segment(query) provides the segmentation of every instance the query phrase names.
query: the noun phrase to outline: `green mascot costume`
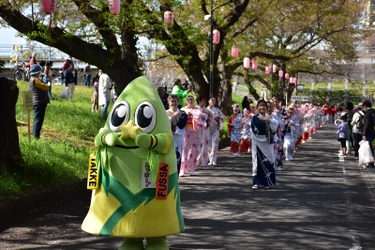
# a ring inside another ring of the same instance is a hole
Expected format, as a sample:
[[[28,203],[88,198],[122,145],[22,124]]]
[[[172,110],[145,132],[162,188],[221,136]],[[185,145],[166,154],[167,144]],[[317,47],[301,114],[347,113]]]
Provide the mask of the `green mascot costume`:
[[[104,127],[100,129],[95,141],[97,149],[96,157],[89,166],[88,188],[93,190],[90,208],[82,224],[82,229],[91,234],[119,237],[126,239],[119,249],[144,250],[143,239],[146,238],[146,250],[162,250],[167,249],[166,236],[181,233],[184,229],[184,224],[180,206],[180,196],[174,144],[169,121],[165,110],[158,94],[153,86],[146,77],[139,77],[131,82],[123,91],[116,101]]]

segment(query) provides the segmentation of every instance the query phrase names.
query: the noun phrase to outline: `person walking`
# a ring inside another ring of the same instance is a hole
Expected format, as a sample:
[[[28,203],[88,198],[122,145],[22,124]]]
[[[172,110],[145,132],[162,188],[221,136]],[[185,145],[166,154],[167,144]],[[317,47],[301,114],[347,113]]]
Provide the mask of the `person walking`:
[[[242,125],[242,118],[240,113],[240,109],[237,103],[233,107],[233,114],[229,117],[227,127],[228,125],[228,138],[229,136],[231,142],[230,146],[230,150],[232,154],[233,152],[233,157],[238,157],[239,155],[239,145],[241,137]]]
[[[354,151],[354,158],[357,159],[358,159],[359,155],[358,151],[360,146],[359,143],[362,139],[362,130],[363,128],[361,124],[364,119],[365,114],[362,109],[362,103],[358,103],[357,108],[358,111],[354,113],[351,124],[352,128],[352,132]]]
[[[250,101],[249,101],[247,96],[244,96],[243,100],[241,104],[242,104],[242,110],[246,110],[245,109],[249,110]]]
[[[363,110],[365,110],[364,128],[363,130],[362,139],[369,142],[370,147],[372,155],[374,156],[374,151],[373,147],[372,142],[374,139],[374,127],[375,111],[372,107],[372,105],[370,101],[367,100],[363,102],[362,107],[363,105]],[[374,162],[370,163],[365,167],[370,168],[374,168],[374,163],[372,163]]]
[[[200,142],[200,138],[198,136],[198,130],[200,129],[199,122],[200,124],[199,116],[201,115],[201,111],[194,105],[194,97],[189,95],[187,98],[187,105],[181,109],[186,113],[188,117],[186,123],[184,139],[184,144],[182,154],[181,167],[179,176],[184,177],[186,172],[190,172],[190,176],[195,176],[195,170],[197,159],[198,151],[198,147]]]
[[[36,139],[40,139],[40,133],[44,121],[45,113],[47,106],[49,102],[48,91],[50,83],[46,84],[39,79],[43,68],[37,64],[33,64],[30,68],[30,70],[29,91],[31,91],[33,96],[33,104],[34,118],[34,122],[32,130],[32,134]]]
[[[102,72],[101,71],[99,78],[99,85],[98,89],[99,93],[99,100],[98,102],[99,106],[102,106],[101,113],[102,117],[106,117],[108,108],[111,98],[111,96],[112,82],[110,78],[106,73]]]
[[[219,148],[220,135],[220,131],[222,127],[223,122],[225,121],[226,117],[219,108],[215,107],[216,101],[216,100],[213,96],[209,101],[209,105],[207,108],[212,114],[213,118],[216,122],[216,124],[212,123],[210,123],[209,127],[208,148],[208,153],[209,161],[208,165],[217,165],[217,156]]]
[[[92,101],[92,112],[98,112],[99,107],[98,102],[99,97],[98,90],[99,82],[98,84],[99,78],[100,77],[96,75],[95,77],[94,75],[93,82],[94,92],[92,96],[91,103]]]
[[[91,73],[91,69],[89,63],[86,63],[86,65],[84,69],[84,86],[90,87]]]
[[[166,111],[170,121],[171,125],[172,132],[174,139],[174,145],[176,153],[177,167],[178,174],[180,173],[182,154],[184,143],[185,128],[187,120],[187,116],[185,112],[178,109],[178,99],[177,95],[169,95],[168,100],[170,108]]]
[[[258,101],[257,106],[258,114],[253,117],[251,125],[252,135],[252,172],[253,184],[252,189],[258,189],[260,185],[265,187],[263,188],[269,189],[271,185],[276,185],[276,173],[274,167],[275,160],[274,151],[274,140],[273,135],[278,125],[278,121],[271,116],[266,114],[267,108],[267,102],[262,99]]]

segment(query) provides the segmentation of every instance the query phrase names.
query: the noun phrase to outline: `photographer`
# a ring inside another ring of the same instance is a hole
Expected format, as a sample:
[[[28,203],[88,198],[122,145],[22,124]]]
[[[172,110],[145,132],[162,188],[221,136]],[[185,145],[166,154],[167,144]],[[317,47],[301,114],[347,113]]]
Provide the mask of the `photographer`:
[[[180,108],[186,104],[185,101],[185,99],[191,91],[191,87],[190,86],[185,90],[182,89],[182,83],[181,79],[176,79],[173,87],[172,90],[171,94],[173,94],[177,95],[179,99],[178,108]]]
[[[339,153],[339,157],[347,157],[347,152],[346,143],[348,130],[347,117],[348,119],[347,113],[341,113],[341,119],[336,119],[334,123],[336,127],[338,136],[338,142],[339,140],[341,145],[342,151],[340,155]]]

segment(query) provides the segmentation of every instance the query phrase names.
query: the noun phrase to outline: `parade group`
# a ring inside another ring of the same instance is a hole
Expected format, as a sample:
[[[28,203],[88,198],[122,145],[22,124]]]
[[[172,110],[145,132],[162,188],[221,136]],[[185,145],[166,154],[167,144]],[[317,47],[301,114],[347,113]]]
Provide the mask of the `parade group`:
[[[252,164],[253,190],[262,187],[267,189],[276,184],[276,170],[283,170],[283,160],[289,161],[293,159],[293,155],[299,146],[307,141],[324,124],[334,123],[335,119],[348,115],[347,108],[338,106],[334,107],[326,104],[322,106],[308,103],[295,103],[287,107],[283,106],[277,98],[257,100],[256,105],[245,97],[242,105],[233,103],[233,113],[228,120],[228,136],[230,140],[230,150],[234,158],[241,155],[252,154]],[[220,137],[220,131],[227,117],[215,106],[216,98],[210,98],[206,107],[207,99],[198,95],[195,101],[193,96],[189,94],[190,90],[182,90],[180,81],[174,84],[171,94],[166,94],[162,87],[158,87],[158,92],[167,110],[172,126],[178,162],[179,177],[189,176],[195,176],[196,170],[212,165],[217,165],[217,155]],[[353,108],[349,113],[353,116]]]

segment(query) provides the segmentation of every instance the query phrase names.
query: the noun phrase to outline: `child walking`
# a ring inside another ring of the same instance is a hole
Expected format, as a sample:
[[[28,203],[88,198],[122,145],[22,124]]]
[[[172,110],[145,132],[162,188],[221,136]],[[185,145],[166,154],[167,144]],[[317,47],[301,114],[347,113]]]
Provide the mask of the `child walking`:
[[[239,155],[239,145],[241,137],[242,123],[242,118],[240,112],[239,106],[237,105],[236,104],[233,108],[233,112],[234,114],[229,118],[228,123],[228,135],[230,138],[231,142],[230,151],[232,152],[234,157],[240,156]]]
[[[344,113],[341,115],[341,119],[336,119],[335,121],[335,125],[337,129],[338,139],[339,142],[340,140],[342,151],[339,155],[339,157],[347,157],[347,150],[346,146],[347,134],[348,129],[347,118],[348,118],[346,113]]]

